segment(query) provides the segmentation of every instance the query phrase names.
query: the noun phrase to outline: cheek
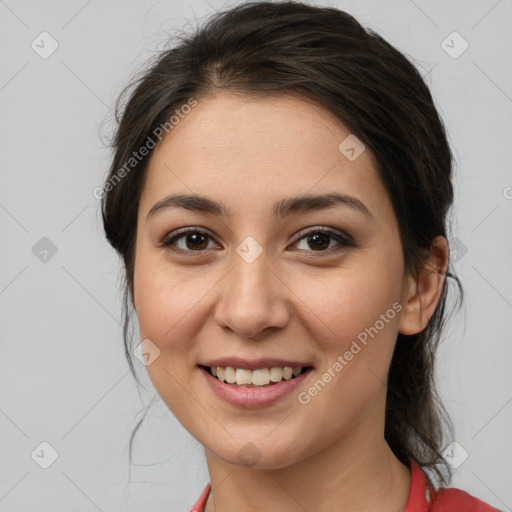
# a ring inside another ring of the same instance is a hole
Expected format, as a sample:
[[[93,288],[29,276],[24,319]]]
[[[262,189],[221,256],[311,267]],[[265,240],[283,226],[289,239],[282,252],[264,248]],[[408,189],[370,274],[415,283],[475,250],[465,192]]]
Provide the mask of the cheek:
[[[141,335],[152,340],[163,350],[171,343],[178,349],[180,345],[184,345],[184,327],[190,323],[189,319],[200,310],[200,301],[204,293],[204,284],[200,287],[200,282],[187,280],[180,277],[179,270],[169,267],[162,263],[161,259],[151,258],[151,256],[143,255],[136,261],[134,279],[134,299]]]
[[[331,353],[347,350],[353,340],[377,323],[377,329],[387,336],[397,327],[397,305],[393,310],[393,304],[400,299],[401,280],[397,278],[396,272],[384,267],[360,265],[362,268],[352,268],[313,279],[295,280],[299,284],[294,287],[294,292],[307,307],[317,334],[314,338]],[[381,325],[383,320],[386,328]]]
[[[194,334],[186,330],[194,324],[189,322],[197,300],[193,300],[195,294],[185,294],[170,272],[159,267],[158,263],[142,256],[135,265],[134,282],[134,300],[140,332],[140,340],[149,339],[159,350],[158,356],[145,368],[156,390],[172,412],[186,423],[187,411],[186,402],[183,398],[183,387],[190,387],[187,381],[189,374],[188,362],[191,349],[189,339]]]
[[[205,273],[204,277],[176,267],[172,267],[164,260],[145,253],[136,261],[134,277],[134,298],[141,340],[148,339],[160,350],[159,355],[146,369],[155,387],[164,400],[175,413],[179,415],[179,409],[183,402],[177,399],[183,395],[183,389],[191,386],[190,377],[195,369],[196,341],[200,336],[200,332],[207,322],[210,312],[208,300],[208,291],[214,287],[218,277]]]
[[[294,290],[307,306],[311,322],[309,326],[310,334],[322,352],[322,368],[319,376],[321,381],[315,386],[319,389],[330,389],[325,393],[313,389],[305,391],[315,394],[316,408],[331,410],[336,417],[343,418],[348,422],[354,421],[382,393],[397,337],[399,316],[402,307],[399,302],[401,285],[400,275],[401,259],[385,258],[382,253],[375,256],[368,254],[327,277],[319,279],[297,280],[300,286]]]
[[[316,380],[301,398],[303,403],[310,400],[312,408],[318,411],[318,419],[326,436],[339,434],[339,428],[347,428],[368,411],[377,414],[385,397],[385,384],[398,330],[398,320],[402,305],[398,302],[400,282],[393,279],[396,273],[389,273],[380,278],[382,269],[341,273],[324,280],[309,281],[309,286],[304,286],[297,290],[297,294],[308,307],[308,316],[311,320],[308,329],[322,355],[322,364]],[[329,411],[329,418],[319,412]]]

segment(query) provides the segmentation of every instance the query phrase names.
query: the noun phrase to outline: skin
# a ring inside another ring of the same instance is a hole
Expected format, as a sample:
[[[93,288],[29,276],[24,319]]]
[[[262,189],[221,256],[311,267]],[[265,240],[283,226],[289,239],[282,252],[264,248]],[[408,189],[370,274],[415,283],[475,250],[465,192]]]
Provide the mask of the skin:
[[[147,368],[156,390],[184,427],[204,446],[213,490],[206,505],[206,512],[331,510],[375,510],[396,512],[406,505],[410,483],[410,470],[397,460],[384,439],[385,383],[397,335],[418,333],[432,316],[440,296],[448,260],[447,241],[441,237],[416,279],[405,273],[397,220],[387,193],[377,173],[375,160],[368,147],[354,162],[347,159],[337,147],[351,133],[328,109],[296,96],[280,96],[257,99],[222,92],[199,100],[197,106],[165,137],[152,154],[139,206],[134,281],[134,301],[142,339],[151,339],[161,353]],[[259,409],[240,409],[221,400],[207,386],[197,363],[223,356],[291,358],[310,362],[315,367],[298,391],[307,390],[349,347],[358,334],[378,320],[396,301],[403,307],[333,379],[306,405],[299,403],[295,392],[273,405]],[[275,202],[293,196],[334,192],[357,196],[371,212],[371,218],[347,206],[299,213],[277,220],[271,211]],[[218,216],[176,207],[163,209],[146,221],[149,210],[161,198],[176,193],[204,195],[223,203],[232,215]],[[332,238],[324,237],[326,249],[318,250],[303,233],[324,226],[353,238],[355,247],[345,247]],[[176,241],[174,252],[159,245],[170,233],[187,226],[207,229],[213,236],[187,241],[187,235]],[[256,260],[248,264],[235,249],[249,235],[264,249]],[[248,441],[256,447],[260,459],[247,468],[237,454]]]

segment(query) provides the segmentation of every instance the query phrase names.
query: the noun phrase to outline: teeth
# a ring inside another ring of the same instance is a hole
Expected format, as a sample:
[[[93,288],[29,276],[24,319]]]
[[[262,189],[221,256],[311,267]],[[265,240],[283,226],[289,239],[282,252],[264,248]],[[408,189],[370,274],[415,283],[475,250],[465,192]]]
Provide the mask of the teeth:
[[[274,367],[270,369],[270,380],[273,382],[278,382],[282,380],[283,376],[283,372],[282,368],[278,367]]]
[[[285,380],[291,379],[291,378],[293,374],[293,368],[291,367],[285,367],[283,370],[283,376]]]
[[[263,369],[259,369],[252,371],[252,384],[260,386],[267,385],[270,383],[270,373],[269,369],[265,368]]]
[[[251,379],[252,371],[244,369],[236,369],[236,383],[239,385],[251,384],[252,383]]]
[[[212,375],[222,381],[240,386],[265,386],[271,383],[276,383],[282,380],[290,380],[292,376],[297,377],[303,370],[303,366],[293,367],[279,367],[265,368],[254,370],[244,369],[229,367],[211,367]]]
[[[298,366],[300,367],[294,367],[293,370],[293,374],[294,376],[298,376],[302,370],[302,367]]]
[[[234,383],[236,379],[235,370],[233,367],[226,367],[224,371],[224,379],[229,383]]]

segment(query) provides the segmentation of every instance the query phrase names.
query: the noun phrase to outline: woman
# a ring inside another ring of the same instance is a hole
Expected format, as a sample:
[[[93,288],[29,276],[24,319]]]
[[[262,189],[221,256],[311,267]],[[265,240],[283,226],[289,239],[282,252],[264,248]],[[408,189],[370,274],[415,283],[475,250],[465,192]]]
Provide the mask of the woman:
[[[265,511],[488,511],[497,510],[460,490],[444,488],[451,470],[442,456],[451,426],[435,391],[434,356],[444,323],[448,278],[461,287],[449,268],[447,215],[453,199],[451,150],[428,88],[413,65],[386,41],[340,10],[290,2],[254,2],[217,14],[201,29],[161,55],[141,77],[121,112],[110,173],[102,191],[105,235],[122,257],[126,274],[125,307],[125,348],[133,372],[127,329],[132,304],[136,313],[142,342],[138,348],[156,390],[179,421],[205,448],[210,482],[192,510],[205,512],[238,510]]]

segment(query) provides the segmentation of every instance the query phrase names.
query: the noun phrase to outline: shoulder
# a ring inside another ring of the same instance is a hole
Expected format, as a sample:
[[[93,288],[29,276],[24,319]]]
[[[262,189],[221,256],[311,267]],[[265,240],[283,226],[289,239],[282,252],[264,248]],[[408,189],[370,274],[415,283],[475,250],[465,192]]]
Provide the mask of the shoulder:
[[[440,488],[434,495],[432,502],[431,511],[434,512],[450,512],[454,511],[477,512],[499,512],[499,510],[493,507],[464,491],[456,488]]]
[[[460,489],[454,488],[440,488],[436,491],[421,468],[415,461],[411,461],[411,485],[409,498],[407,512],[447,512],[500,512],[500,511],[466,492]]]

